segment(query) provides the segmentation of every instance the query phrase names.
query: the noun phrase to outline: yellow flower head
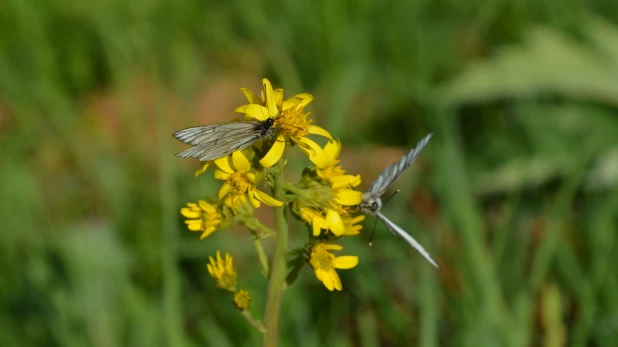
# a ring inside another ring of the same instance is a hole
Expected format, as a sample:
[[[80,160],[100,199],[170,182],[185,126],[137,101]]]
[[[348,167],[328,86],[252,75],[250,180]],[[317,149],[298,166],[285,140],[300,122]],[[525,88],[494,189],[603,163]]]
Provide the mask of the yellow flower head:
[[[235,306],[238,310],[243,311],[247,310],[250,304],[251,298],[248,291],[240,289],[234,293],[233,300]]]
[[[200,199],[198,203],[187,203],[187,207],[181,208],[181,214],[185,217],[190,219],[185,221],[190,231],[203,231],[199,239],[204,239],[218,229],[229,227],[231,224],[231,218],[224,213],[222,206],[210,204]]]
[[[361,181],[360,175],[345,175],[346,171],[339,165],[340,160],[337,159],[341,151],[341,144],[339,140],[335,141],[329,141],[325,146],[323,150],[324,155],[317,155],[313,158],[320,158],[324,157],[328,159],[324,162],[319,162],[319,160],[312,160],[316,165],[316,173],[318,177],[329,184],[335,189],[348,188],[352,188],[360,185]]]
[[[312,267],[317,278],[325,285],[328,290],[332,291],[335,289],[342,291],[342,286],[341,281],[335,269],[349,269],[355,267],[358,263],[358,256],[341,256],[337,257],[329,251],[334,250],[338,251],[343,249],[341,245],[332,244],[318,243],[311,248],[309,262]]]
[[[332,136],[324,129],[311,124],[312,120],[307,119],[309,113],[304,113],[304,107],[313,100],[313,96],[307,93],[299,94],[283,101],[283,89],[273,90],[272,85],[267,79],[263,79],[263,90],[260,98],[247,89],[241,89],[251,104],[238,107],[235,112],[243,113],[247,116],[262,121],[270,117],[275,118],[274,128],[278,130],[278,137],[266,155],[260,160],[260,164],[265,167],[270,167],[277,163],[282,156],[287,142],[290,140],[294,143],[298,144],[301,149],[310,159],[323,163],[327,160],[318,144],[306,137],[310,134],[320,135],[332,140]]]
[[[218,158],[214,162],[217,167],[214,174],[215,178],[226,181],[220,189],[218,193],[218,198],[224,201],[227,206],[234,208],[237,203],[238,199],[245,195],[247,196],[252,206],[256,208],[260,206],[260,201],[271,206],[282,206],[283,203],[271,197],[267,194],[257,189],[256,175],[251,172],[251,164],[244,155],[240,151],[236,151],[229,157]]]
[[[216,256],[216,260],[209,256],[210,263],[206,265],[211,276],[216,280],[217,286],[223,289],[231,291],[235,291],[237,282],[236,270],[233,264],[233,259],[227,252],[224,259],[222,259],[219,251],[217,251]]]

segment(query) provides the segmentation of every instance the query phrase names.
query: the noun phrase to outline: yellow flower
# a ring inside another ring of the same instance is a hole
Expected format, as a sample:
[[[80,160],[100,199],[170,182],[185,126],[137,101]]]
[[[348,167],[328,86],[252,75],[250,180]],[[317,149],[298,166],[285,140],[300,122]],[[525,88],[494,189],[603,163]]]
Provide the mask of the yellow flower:
[[[341,281],[335,269],[349,269],[355,267],[358,263],[358,256],[343,256],[335,257],[329,250],[334,250],[338,251],[343,249],[341,245],[332,244],[318,243],[311,248],[311,250],[309,262],[312,267],[317,278],[325,285],[328,290],[332,291],[335,289],[342,291],[342,286]]]
[[[231,291],[235,291],[237,282],[236,270],[233,264],[233,260],[231,256],[226,252],[225,259],[222,259],[219,251],[217,251],[216,256],[216,260],[209,256],[210,263],[206,265],[210,274],[215,280],[218,287]]]
[[[248,291],[240,289],[234,293],[233,300],[235,306],[238,310],[242,311],[247,310],[250,304],[251,298]]]
[[[278,130],[278,137],[266,155],[260,160],[260,164],[265,167],[270,167],[277,163],[282,156],[288,139],[299,145],[302,151],[313,161],[317,161],[324,165],[327,160],[318,144],[306,137],[310,134],[320,135],[332,140],[332,136],[324,129],[311,124],[312,120],[308,120],[309,113],[303,113],[305,107],[313,100],[313,96],[307,93],[298,94],[284,101],[282,88],[273,91],[272,84],[266,79],[262,79],[263,89],[261,98],[255,95],[247,89],[241,89],[251,104],[238,107],[235,112],[243,113],[249,117],[263,121],[270,117],[274,117],[276,121],[273,127]]]
[[[256,178],[255,174],[251,172],[251,164],[243,154],[239,151],[235,151],[231,157],[226,157],[220,158],[214,161],[217,167],[214,174],[215,178],[226,181],[219,190],[218,194],[218,198],[226,203],[227,206],[233,208],[239,198],[246,194],[251,204],[256,208],[260,206],[260,201],[271,206],[281,206],[284,204],[256,188]]]
[[[365,219],[365,215],[361,214],[353,217],[353,216],[349,214],[344,214],[342,218],[345,229],[344,236],[351,236],[360,234],[360,230],[362,229],[362,225],[358,223],[360,223]]]
[[[201,200],[199,200],[198,204],[192,203],[187,203],[187,207],[181,208],[181,213],[184,217],[190,218],[184,222],[188,225],[188,229],[192,231],[201,231],[203,232],[199,239],[203,239],[207,237],[220,227],[221,222],[224,218],[221,212],[213,205]]]
[[[361,182],[361,175],[345,175],[345,170],[337,164],[341,161],[337,159],[341,151],[341,144],[339,140],[336,141],[329,141],[325,146],[323,150],[324,155],[327,159],[326,164],[318,161],[314,161],[317,167],[316,174],[327,183],[331,184],[332,188],[336,189],[345,188],[350,188],[358,186]],[[323,157],[319,155],[314,157],[316,158]]]

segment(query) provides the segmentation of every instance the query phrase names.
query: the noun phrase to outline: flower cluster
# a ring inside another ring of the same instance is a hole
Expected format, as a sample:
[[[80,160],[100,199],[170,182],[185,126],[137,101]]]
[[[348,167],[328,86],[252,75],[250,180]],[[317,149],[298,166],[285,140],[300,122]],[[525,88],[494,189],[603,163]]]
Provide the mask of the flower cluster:
[[[225,123],[207,127],[207,131],[187,141],[199,149],[200,141],[208,141],[205,145],[216,150],[217,146],[228,146],[230,132],[241,128],[247,132],[247,146],[240,145],[241,150],[229,151],[222,158],[207,154],[196,176],[203,174],[213,167],[214,179],[222,181],[216,197],[188,204],[180,210],[190,231],[201,232],[200,239],[207,238],[216,231],[239,225],[245,226],[251,233],[264,275],[269,276],[269,259],[260,244],[265,237],[277,236],[288,230],[277,224],[274,230],[258,221],[254,212],[263,204],[283,211],[288,208],[301,220],[307,224],[307,241],[305,246],[292,253],[296,254],[300,264],[308,264],[313,270],[317,279],[329,290],[342,290],[342,283],[335,269],[349,269],[358,265],[358,256],[336,256],[332,253],[343,249],[336,242],[340,237],[359,235],[364,217],[358,213],[363,194],[355,189],[362,183],[360,175],[347,174],[340,164],[341,142],[324,129],[314,124],[306,107],[313,99],[313,95],[302,93],[284,100],[282,89],[274,89],[268,80],[263,79],[263,90],[257,95],[247,89],[241,89],[249,103],[236,108],[236,112],[244,115],[243,124]],[[237,273],[230,255],[226,254],[223,259],[217,250],[216,258],[211,257],[207,269],[219,287],[234,293],[233,303],[253,325],[262,330],[261,323],[252,319],[247,311],[251,298],[247,290],[237,290]],[[309,159],[297,183],[286,182],[283,173],[287,163],[286,151],[300,149]],[[234,133],[234,141],[238,141],[244,133]],[[198,126],[187,131],[200,131]],[[273,258],[272,262],[287,260]]]

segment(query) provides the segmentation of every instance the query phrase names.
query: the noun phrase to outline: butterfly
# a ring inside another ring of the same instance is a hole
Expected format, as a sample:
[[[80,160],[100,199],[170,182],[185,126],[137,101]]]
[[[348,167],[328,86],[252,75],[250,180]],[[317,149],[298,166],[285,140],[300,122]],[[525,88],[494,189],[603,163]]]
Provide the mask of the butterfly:
[[[274,131],[273,126],[276,120],[273,116],[263,120],[246,120],[213,124],[194,127],[181,130],[173,134],[175,138],[194,147],[192,147],[175,155],[182,158],[196,158],[200,161],[209,161],[224,157],[229,155],[235,151],[245,149],[260,139],[272,136]]]
[[[360,204],[360,210],[365,213],[377,216],[377,218],[384,222],[393,235],[401,237],[411,246],[414,248],[433,265],[438,268],[438,266],[425,249],[409,234],[390,220],[380,212],[382,205],[381,197],[392,183],[403,174],[403,173],[415,160],[434,134],[430,133],[417,143],[418,144],[397,162],[387,167],[371,184],[367,192],[363,193],[363,200]]]

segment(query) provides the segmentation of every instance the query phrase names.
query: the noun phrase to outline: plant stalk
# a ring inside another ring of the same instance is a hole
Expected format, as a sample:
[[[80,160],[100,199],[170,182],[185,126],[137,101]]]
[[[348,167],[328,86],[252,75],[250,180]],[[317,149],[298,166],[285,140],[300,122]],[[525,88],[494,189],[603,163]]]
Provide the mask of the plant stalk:
[[[286,256],[288,245],[288,227],[285,215],[286,205],[279,207],[275,207],[275,224],[276,234],[275,251],[270,268],[270,276],[268,284],[268,291],[264,319],[264,325],[266,330],[263,337],[263,346],[272,347],[278,345],[279,326],[280,322],[281,306],[284,289],[286,273]],[[280,160],[275,176],[274,197],[281,201],[284,193],[283,184],[283,178],[282,174],[284,165],[283,160]]]

